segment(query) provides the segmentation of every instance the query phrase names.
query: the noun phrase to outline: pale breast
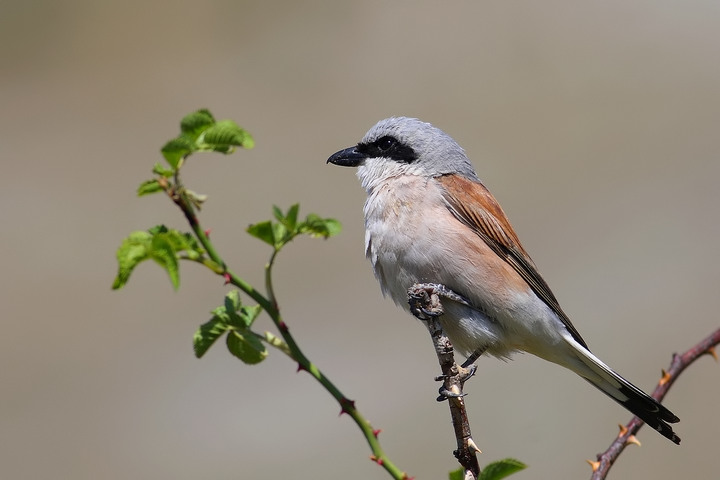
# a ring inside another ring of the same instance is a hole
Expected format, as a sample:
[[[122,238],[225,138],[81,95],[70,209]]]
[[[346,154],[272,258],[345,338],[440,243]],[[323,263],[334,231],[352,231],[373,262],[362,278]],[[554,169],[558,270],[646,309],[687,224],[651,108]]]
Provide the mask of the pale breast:
[[[418,266],[428,264],[428,237],[425,233],[430,226],[430,220],[435,212],[430,211],[442,202],[437,188],[432,181],[418,176],[404,176],[385,182],[369,193],[364,209],[366,232],[366,254],[371,262],[384,293],[390,295],[396,303],[406,305],[407,289],[415,283],[431,281],[418,270]]]
[[[432,179],[407,175],[386,181],[369,192],[365,206],[366,238],[366,252],[385,295],[389,295],[395,303],[407,310],[407,291],[414,283],[440,283],[469,299],[476,308],[472,309],[457,304],[447,309],[442,321],[451,339],[462,351],[469,352],[480,346],[488,346],[488,353],[503,357],[517,349],[528,350],[525,340],[535,321],[555,323],[546,315],[549,311],[507,262],[501,259],[471,230],[453,217],[442,198],[440,186]]]

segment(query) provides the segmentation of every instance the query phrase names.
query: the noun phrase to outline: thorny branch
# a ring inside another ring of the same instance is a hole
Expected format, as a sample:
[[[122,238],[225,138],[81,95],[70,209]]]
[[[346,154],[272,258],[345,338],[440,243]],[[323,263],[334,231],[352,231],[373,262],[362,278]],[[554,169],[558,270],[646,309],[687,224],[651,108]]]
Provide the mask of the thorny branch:
[[[476,454],[480,452],[472,437],[464,402],[463,383],[474,374],[474,368],[465,368],[454,361],[453,346],[440,325],[439,317],[444,313],[440,297],[462,302],[463,298],[443,285],[435,284],[416,284],[407,291],[411,312],[426,325],[432,337],[442,372],[436,380],[443,380],[438,401],[448,399],[458,447],[453,453],[464,469],[466,479],[477,479],[480,472]],[[662,371],[662,376],[651,396],[658,401],[662,401],[672,385],[684,370],[702,356],[706,354],[718,359],[715,348],[720,342],[720,328],[682,354],[674,354],[669,368]],[[620,433],[605,452],[597,455],[597,461],[588,461],[593,470],[591,480],[604,480],[613,464],[628,445],[639,444],[635,436],[645,423],[637,417],[633,417],[628,424],[620,427]]]
[[[711,355],[717,360],[715,348],[720,342],[720,328],[681,355],[674,354],[669,368],[663,371],[662,377],[651,396],[656,400],[661,401],[680,374],[697,359],[706,354]],[[601,480],[606,478],[610,469],[619,456],[629,444],[640,444],[634,436],[645,423],[637,417],[633,417],[628,424],[620,427],[620,433],[605,452],[597,455],[597,461],[588,461],[593,470],[591,480]]]
[[[453,347],[449,339],[444,333],[438,318],[443,314],[443,308],[440,301],[440,297],[463,301],[461,297],[442,285],[432,284],[417,284],[409,289],[408,296],[411,312],[426,325],[431,335],[441,369],[442,375],[435,379],[444,381],[437,401],[448,400],[453,425],[457,442],[457,449],[453,453],[465,471],[465,479],[477,479],[480,472],[478,461],[475,454],[481,452],[472,438],[467,414],[464,402],[463,383],[474,374],[475,367],[465,368],[455,363]]]

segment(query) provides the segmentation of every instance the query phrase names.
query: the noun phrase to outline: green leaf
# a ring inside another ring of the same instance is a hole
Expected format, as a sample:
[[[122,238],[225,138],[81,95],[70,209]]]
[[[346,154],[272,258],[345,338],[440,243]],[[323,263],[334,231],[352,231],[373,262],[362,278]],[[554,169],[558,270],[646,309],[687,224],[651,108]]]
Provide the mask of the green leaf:
[[[299,208],[299,204],[293,204],[285,215],[278,206],[273,205],[273,215],[280,223],[271,223],[273,245],[276,249],[280,249],[287,243],[293,239],[296,235],[300,233],[298,229],[297,219]]]
[[[163,225],[158,225],[145,232],[133,232],[123,243],[117,252],[119,270],[112,289],[118,289],[125,285],[131,273],[138,263],[148,259],[153,259],[167,271],[175,290],[179,287],[178,253],[185,252],[186,257],[191,260],[196,260],[202,257],[205,252],[198,242],[191,234],[169,229]]]
[[[200,136],[197,141],[198,147],[225,153],[229,153],[235,145],[248,149],[253,148],[254,142],[249,133],[240,127],[232,120],[224,120],[216,123],[205,130]]]
[[[238,310],[241,306],[241,302],[238,290],[230,290],[225,296],[224,302],[224,306],[226,310],[234,312]]]
[[[173,169],[177,169],[182,159],[197,149],[197,147],[190,142],[191,141],[181,136],[168,141],[161,149],[162,154],[168,163]]]
[[[282,210],[278,207],[274,205],[273,208],[273,213],[276,219],[282,223],[287,229],[292,234],[296,233],[297,219],[298,214],[299,210],[299,204],[293,204],[288,210],[287,214],[283,214]]]
[[[232,327],[243,329],[249,328],[262,310],[259,305],[253,306],[242,305],[239,296],[239,291],[232,290],[226,294],[224,301],[224,305],[216,308],[212,312],[215,317]]]
[[[233,326],[242,328],[246,327],[245,323],[237,313],[241,306],[241,302],[239,296],[239,292],[236,290],[232,290],[226,294],[224,301],[224,306],[219,308],[223,308],[227,319],[227,323]]]
[[[181,132],[189,137],[194,141],[197,140],[198,136],[209,127],[216,123],[212,114],[206,109],[201,109],[186,116],[181,121]]]
[[[151,258],[167,271],[174,289],[177,290],[179,287],[179,270],[175,247],[171,239],[167,234],[157,234],[152,238],[150,254]]]
[[[213,314],[213,318],[216,318],[224,323],[229,325],[230,319],[230,317],[225,306],[219,306],[214,309],[210,312]]]
[[[511,458],[507,458],[499,461],[493,462],[484,467],[478,479],[479,480],[500,480],[526,468],[526,465],[519,461]]]
[[[294,204],[288,209],[287,213],[283,213],[279,207],[273,205],[273,215],[279,222],[266,221],[251,225],[246,231],[252,235],[271,245],[278,250],[293,239],[299,234],[307,234],[314,237],[322,237],[326,238],[338,234],[341,230],[341,225],[337,220],[329,218],[322,218],[314,214],[309,214],[303,222],[298,223],[297,220],[299,209],[299,204]]]
[[[160,224],[148,229],[148,233],[152,235],[152,236],[156,235],[160,233],[165,233],[169,231],[169,229],[164,225]]]
[[[259,305],[251,306],[243,305],[238,312],[239,316],[243,322],[245,326],[249,328],[262,311],[262,307]]]
[[[287,213],[285,217],[286,221],[285,223],[291,231],[294,230],[297,224],[297,219],[300,205],[296,203],[289,208]]]
[[[205,252],[195,237],[189,233],[185,233],[172,229],[168,229],[162,225],[150,230],[150,232],[163,238],[169,242],[175,253],[185,252],[188,258],[192,260],[195,260],[201,257]]]
[[[151,180],[147,180],[140,184],[137,191],[138,196],[142,196],[158,192],[163,190],[159,183],[157,179],[153,179]]]
[[[324,219],[325,228],[327,232],[327,237],[331,237],[336,235],[340,233],[342,229],[342,224],[338,220],[330,218]]]
[[[272,223],[273,236],[274,240],[274,244],[275,248],[280,248],[292,238],[288,233],[287,228],[281,223]]]
[[[449,480],[464,480],[464,470],[462,467],[458,469],[450,472],[449,473]]]
[[[301,233],[309,234],[314,237],[320,237],[327,238],[338,234],[341,230],[341,225],[339,221],[331,218],[322,218],[314,214],[310,214],[306,217],[305,221],[300,224],[298,228]]]
[[[249,330],[233,330],[227,334],[227,346],[229,351],[235,356],[247,364],[257,364],[266,358],[268,353],[261,341]]]
[[[131,233],[122,243],[116,252],[116,256],[118,263],[118,273],[111,288],[116,289],[120,289],[126,284],[132,272],[137,265],[143,261],[149,259],[149,253],[152,236],[149,232],[137,231]]]
[[[168,178],[174,175],[174,170],[166,168],[162,165],[160,163],[156,163],[153,168],[152,172],[158,175],[163,177]]]
[[[274,247],[275,243],[272,222],[268,221],[264,221],[256,224],[251,225],[247,228],[247,232],[251,235],[265,242]]]
[[[194,336],[193,341],[196,356],[200,358],[224,332],[229,332],[226,341],[228,348],[232,354],[249,364],[256,364],[263,360],[268,354],[265,347],[259,339],[249,328],[261,310],[261,306],[242,306],[238,290],[231,290],[225,296],[223,305],[216,308],[212,311],[213,316],[209,321],[199,327]]]
[[[193,343],[194,351],[197,358],[201,358],[215,342],[218,338],[228,330],[228,325],[215,315],[211,320],[200,326],[193,336]]]
[[[285,216],[282,211],[277,205],[273,205],[272,208],[274,217],[279,221],[283,221],[285,218]]]

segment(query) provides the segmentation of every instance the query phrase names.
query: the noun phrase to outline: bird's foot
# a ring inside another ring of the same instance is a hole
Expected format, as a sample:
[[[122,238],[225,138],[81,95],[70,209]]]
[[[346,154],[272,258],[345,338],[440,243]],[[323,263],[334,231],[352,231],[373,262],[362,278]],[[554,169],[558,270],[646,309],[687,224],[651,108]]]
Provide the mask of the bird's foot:
[[[442,297],[470,307],[470,304],[468,300],[442,284],[424,283],[426,284],[415,284],[408,292],[408,298],[412,315],[420,318],[437,317],[441,316],[444,312],[440,298]]]
[[[440,402],[448,399],[449,398],[465,397],[467,394],[461,392],[465,382],[471,378],[475,373],[477,369],[477,365],[471,365],[468,367],[457,365],[452,369],[457,371],[456,377],[457,381],[456,383],[444,381],[449,378],[447,375],[442,375],[435,377],[435,381],[443,381],[443,385],[439,388],[437,401]],[[448,383],[452,383],[449,389],[448,387]]]

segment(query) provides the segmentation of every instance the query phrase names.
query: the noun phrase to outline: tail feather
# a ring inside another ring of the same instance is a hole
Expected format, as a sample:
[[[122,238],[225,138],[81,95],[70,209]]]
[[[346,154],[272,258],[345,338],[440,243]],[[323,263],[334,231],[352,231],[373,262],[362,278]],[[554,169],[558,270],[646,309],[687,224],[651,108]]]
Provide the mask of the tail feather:
[[[568,339],[579,361],[567,366],[577,373],[598,389],[602,391],[661,434],[676,444],[680,444],[680,439],[674,432],[669,423],[677,423],[680,419],[668,409],[618,374],[596,357],[588,350],[572,339]]]

